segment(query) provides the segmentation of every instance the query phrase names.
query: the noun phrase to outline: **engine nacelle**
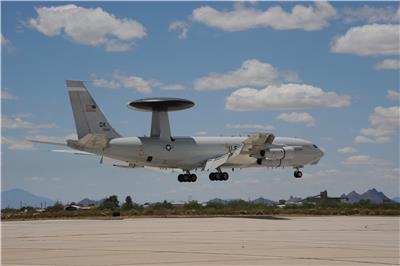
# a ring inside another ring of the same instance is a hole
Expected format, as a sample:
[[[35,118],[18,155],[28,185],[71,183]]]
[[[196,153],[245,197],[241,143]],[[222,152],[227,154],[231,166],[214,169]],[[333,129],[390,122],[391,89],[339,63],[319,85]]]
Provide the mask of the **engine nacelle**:
[[[265,158],[268,160],[276,160],[289,159],[293,159],[295,150],[293,147],[284,147],[282,148],[273,148],[266,150],[265,151]]]

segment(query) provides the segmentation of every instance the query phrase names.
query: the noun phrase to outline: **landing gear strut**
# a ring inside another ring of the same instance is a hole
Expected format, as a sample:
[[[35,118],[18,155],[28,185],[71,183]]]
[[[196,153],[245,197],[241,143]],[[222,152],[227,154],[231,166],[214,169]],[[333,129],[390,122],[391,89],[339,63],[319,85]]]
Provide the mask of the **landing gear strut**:
[[[301,171],[297,169],[297,170],[294,171],[294,177],[297,178],[301,178],[302,176],[302,172]]]
[[[209,174],[209,179],[212,181],[227,181],[229,178],[229,174],[226,172],[213,172]]]
[[[178,177],[178,181],[181,182],[195,182],[197,179],[197,175],[195,174],[179,174]]]

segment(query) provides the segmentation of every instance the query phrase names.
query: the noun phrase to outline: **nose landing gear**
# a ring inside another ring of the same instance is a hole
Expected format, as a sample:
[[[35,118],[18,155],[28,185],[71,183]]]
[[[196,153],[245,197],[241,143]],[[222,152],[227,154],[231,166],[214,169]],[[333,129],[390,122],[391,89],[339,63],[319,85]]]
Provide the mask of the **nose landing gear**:
[[[303,174],[302,173],[300,170],[295,170],[294,173],[294,177],[297,178],[301,178]]]

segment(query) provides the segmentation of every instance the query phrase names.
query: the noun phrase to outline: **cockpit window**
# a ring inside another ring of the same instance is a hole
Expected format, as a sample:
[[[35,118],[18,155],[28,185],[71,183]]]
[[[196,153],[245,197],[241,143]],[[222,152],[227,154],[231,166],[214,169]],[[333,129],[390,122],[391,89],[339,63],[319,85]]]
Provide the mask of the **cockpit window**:
[[[317,149],[318,149],[317,145],[313,144],[313,147]]]

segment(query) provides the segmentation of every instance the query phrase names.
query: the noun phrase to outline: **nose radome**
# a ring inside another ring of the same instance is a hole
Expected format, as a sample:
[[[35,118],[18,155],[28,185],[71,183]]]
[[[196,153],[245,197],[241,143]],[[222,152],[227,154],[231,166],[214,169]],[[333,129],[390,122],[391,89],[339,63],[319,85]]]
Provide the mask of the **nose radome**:
[[[318,149],[320,153],[320,157],[324,156],[325,152],[324,154],[324,149],[322,148],[320,148]]]

